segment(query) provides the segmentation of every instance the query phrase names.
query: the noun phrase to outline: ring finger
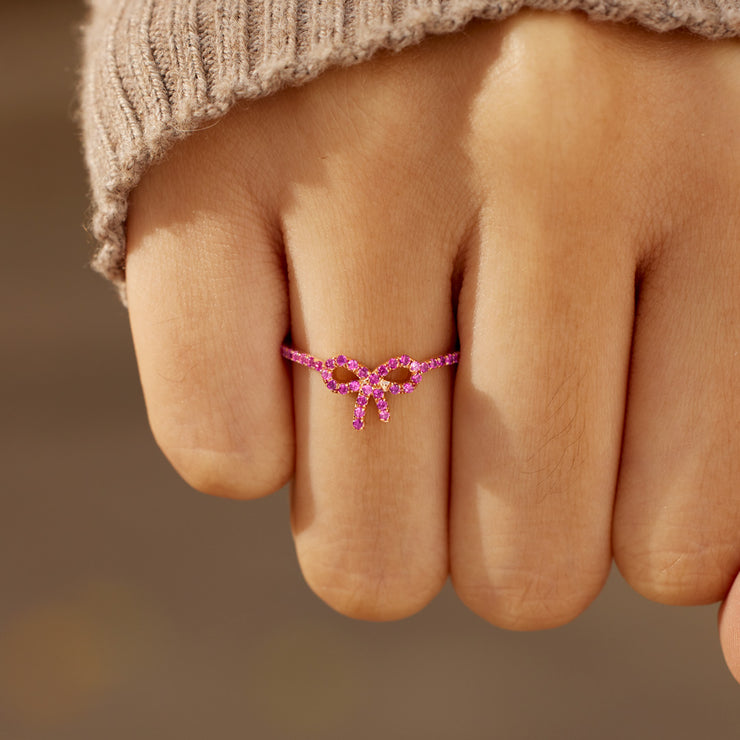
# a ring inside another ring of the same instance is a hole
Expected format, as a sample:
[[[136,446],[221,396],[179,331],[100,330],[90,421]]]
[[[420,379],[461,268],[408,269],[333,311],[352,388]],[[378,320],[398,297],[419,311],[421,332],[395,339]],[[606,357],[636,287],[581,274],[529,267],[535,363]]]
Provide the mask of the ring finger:
[[[364,429],[353,427],[359,392],[330,393],[319,373],[295,364],[293,372],[296,427],[296,470],[292,501],[292,522],[299,561],[306,580],[316,593],[334,608],[352,617],[376,620],[395,619],[416,612],[435,596],[448,576],[447,525],[451,396],[455,368],[444,366],[425,373],[413,393],[384,393],[390,420],[383,424],[385,404],[372,401],[365,406]],[[315,184],[296,193],[296,207],[285,216],[284,231],[288,258],[293,346],[322,360],[342,354],[371,369],[405,354],[421,362],[454,349],[456,339],[451,292],[451,265],[460,235],[459,225],[447,217],[414,219],[414,205],[423,202],[430,214],[449,214],[449,210],[432,201],[443,196],[440,190],[420,194],[415,187],[391,194],[383,187],[384,165],[380,161],[377,168],[365,168],[350,190],[339,192],[331,185],[341,179],[328,173],[325,186]],[[395,368],[399,383],[410,382],[408,371]]]

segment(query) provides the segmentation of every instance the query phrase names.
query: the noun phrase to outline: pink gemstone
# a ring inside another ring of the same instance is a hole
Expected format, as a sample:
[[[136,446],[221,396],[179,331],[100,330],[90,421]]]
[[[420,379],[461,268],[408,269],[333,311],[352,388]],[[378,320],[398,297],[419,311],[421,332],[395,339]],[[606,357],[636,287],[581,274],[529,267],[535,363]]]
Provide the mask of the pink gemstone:
[[[372,390],[372,396],[373,394],[374,398],[379,399],[383,397],[383,390],[379,388]]]
[[[368,369],[364,367],[359,367],[361,368],[357,371],[357,375],[361,378],[365,378],[369,375],[369,371]]]
[[[369,385],[364,385],[362,388],[362,393],[368,396],[372,394],[372,387]]]
[[[350,359],[347,364],[348,369],[352,370],[353,371],[358,369],[359,365],[359,364],[356,360],[352,359]]]
[[[336,361],[339,366],[342,366],[346,364],[347,360],[346,356],[342,355],[338,355],[340,356],[337,356]]]
[[[335,380],[332,379],[327,382],[327,388],[328,388],[333,391],[337,388],[337,384]]]
[[[380,411],[379,414],[380,421],[385,422],[389,421],[390,417],[390,413],[387,411]]]
[[[368,400],[367,396],[362,395],[358,395],[357,399],[357,403],[361,406],[365,406],[367,404]]]
[[[391,384],[389,388],[390,392],[395,395],[400,393],[400,386],[397,384]]]
[[[410,377],[412,384],[418,384],[422,378],[422,374],[415,374]]]
[[[363,428],[364,423],[362,419],[354,419],[353,424],[354,429],[359,430]]]
[[[381,365],[377,370],[377,372],[379,376],[383,377],[388,374],[389,370],[387,366],[385,365]]]
[[[405,393],[409,393],[413,391],[415,386],[410,383],[405,383],[403,386],[403,390]]]
[[[345,384],[340,384],[337,389],[340,394],[345,395],[347,394],[348,390],[347,385]]]
[[[397,358],[393,358],[389,360],[387,364],[388,364],[389,368],[394,369],[398,367],[399,363],[398,359]]]
[[[348,385],[350,391],[354,392],[358,392],[360,388],[360,382],[356,380],[355,381],[351,381]]]
[[[369,382],[374,385],[378,383],[380,379],[380,378],[377,373],[371,373],[368,378]]]
[[[418,362],[414,361],[409,364],[409,369],[412,373],[416,373],[419,369],[420,366]]]
[[[377,405],[379,411],[383,411],[387,410],[387,401],[383,400],[378,400]]]
[[[323,379],[328,381],[331,377],[331,372],[327,370],[322,370],[321,375]]]
[[[334,368],[335,366],[335,361],[332,359],[327,359],[325,362],[325,367],[330,370]]]
[[[314,359],[313,362],[313,368],[317,370],[321,370],[323,366],[323,364],[320,360]]]
[[[356,418],[360,418],[364,417],[366,408],[359,406],[354,409],[354,417]]]
[[[405,366],[404,367],[408,366],[411,361],[411,359],[409,356],[405,354],[401,356],[400,361],[401,366]]]
[[[427,372],[430,368],[429,364],[425,362],[420,365],[420,369],[422,373]]]

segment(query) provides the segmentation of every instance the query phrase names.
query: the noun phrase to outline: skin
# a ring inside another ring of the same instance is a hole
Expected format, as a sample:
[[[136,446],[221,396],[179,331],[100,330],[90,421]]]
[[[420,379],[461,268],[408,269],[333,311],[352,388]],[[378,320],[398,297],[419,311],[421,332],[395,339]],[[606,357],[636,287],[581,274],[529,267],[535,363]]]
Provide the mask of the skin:
[[[191,135],[146,174],[129,202],[127,279],[131,324],[152,429],[161,448],[187,483],[206,493],[245,499],[268,495],[293,477],[291,522],[300,566],[310,587],[338,612],[361,619],[388,620],[410,616],[431,601],[449,575],[461,600],[484,619],[502,627],[533,631],[572,621],[598,595],[614,558],[626,580],[645,597],[667,604],[704,604],[724,600],[719,632],[730,670],[740,675],[740,522],[740,48],[737,41],[706,41],[684,33],[657,35],[630,25],[591,22],[581,15],[522,12],[502,23],[474,21],[461,33],[432,37],[398,54],[380,52],[367,63],[328,71],[312,82],[235,108],[217,124]],[[460,367],[429,372],[415,394],[390,398],[391,423],[381,424],[372,410],[362,433],[351,428],[353,400],[327,392],[318,374],[282,361],[278,346],[290,331],[292,345],[323,359],[343,352],[371,366],[403,351],[420,360],[460,346]]]

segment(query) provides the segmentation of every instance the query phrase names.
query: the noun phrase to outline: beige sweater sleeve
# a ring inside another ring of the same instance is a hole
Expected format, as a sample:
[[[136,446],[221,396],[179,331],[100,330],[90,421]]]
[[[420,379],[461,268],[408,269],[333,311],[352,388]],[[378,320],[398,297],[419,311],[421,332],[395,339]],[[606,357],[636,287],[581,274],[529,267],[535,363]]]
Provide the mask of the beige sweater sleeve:
[[[125,225],[128,197],[146,169],[187,133],[224,114],[237,99],[264,97],[285,86],[305,83],[332,65],[351,65],[367,59],[380,47],[397,50],[420,41],[425,35],[454,32],[473,18],[502,19],[525,7],[553,10],[583,9],[596,19],[633,20],[659,32],[683,27],[709,38],[740,36],[740,0],[424,0],[88,0],[90,7],[83,31],[84,53],[81,77],[79,115],[91,188],[92,207],[89,229],[99,247],[92,266],[123,289],[125,278]]]

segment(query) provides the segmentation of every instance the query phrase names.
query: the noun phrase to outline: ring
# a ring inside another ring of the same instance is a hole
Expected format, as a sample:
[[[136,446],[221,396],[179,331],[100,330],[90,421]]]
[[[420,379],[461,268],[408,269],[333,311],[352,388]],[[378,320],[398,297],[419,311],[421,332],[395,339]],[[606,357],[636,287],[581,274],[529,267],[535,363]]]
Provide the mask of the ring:
[[[375,402],[381,422],[389,422],[390,413],[385,395],[387,391],[393,395],[412,393],[420,382],[424,374],[433,369],[459,363],[459,351],[437,356],[423,362],[418,362],[406,354],[390,358],[376,368],[371,369],[357,361],[341,354],[322,361],[307,353],[296,350],[283,344],[280,351],[284,358],[319,372],[326,386],[330,391],[343,395],[357,392],[352,426],[358,431],[364,428],[366,410],[371,400]],[[356,377],[348,382],[339,381],[334,375],[335,371],[342,367]],[[387,376],[406,369],[409,375],[407,379],[388,379]]]

